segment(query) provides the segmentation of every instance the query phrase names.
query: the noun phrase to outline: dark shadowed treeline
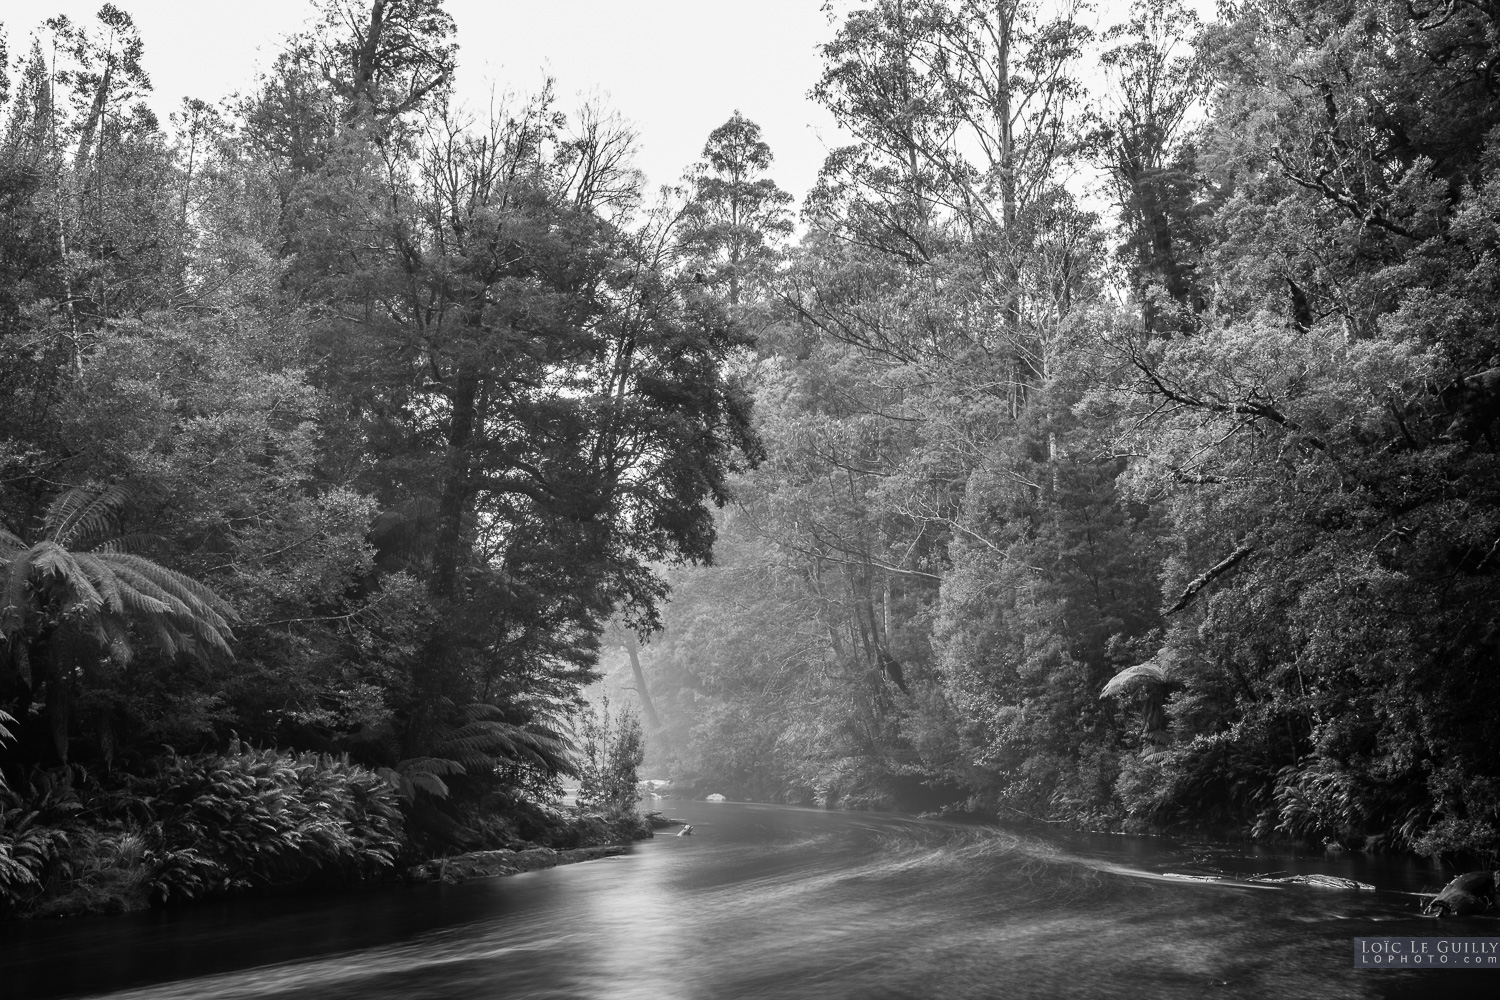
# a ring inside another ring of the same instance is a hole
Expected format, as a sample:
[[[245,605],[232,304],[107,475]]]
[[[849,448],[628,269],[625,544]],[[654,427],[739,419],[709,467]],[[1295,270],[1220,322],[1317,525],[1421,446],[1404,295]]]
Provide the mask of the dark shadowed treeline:
[[[920,789],[998,815],[1133,830],[1185,824],[1426,852],[1495,849],[1500,821],[1500,634],[1500,342],[1499,338],[1500,7],[1475,1],[1224,4],[1218,24],[1204,25],[1171,0],[1142,0],[1095,33],[1075,6],[933,0],[878,0],[839,15],[813,92],[856,141],[833,152],[774,273],[741,280],[730,309],[759,336],[757,422],[769,459],[737,482],[737,504],[722,517],[716,567],[678,572],[664,633],[640,655],[661,725],[652,763],[698,791],[797,801],[921,801]],[[1079,199],[1090,171],[1103,178],[1111,209]]]
[[[133,20],[111,4],[86,24],[55,17],[0,64],[0,711],[0,909],[96,890],[116,903],[384,868],[398,855],[521,841],[555,819],[519,802],[580,771],[566,732],[610,618],[649,627],[666,591],[649,564],[707,559],[730,472],[760,452],[748,423],[748,398],[726,366],[747,338],[681,262],[700,229],[689,198],[653,205],[631,165],[632,132],[602,108],[563,109],[549,92],[512,100],[475,120],[450,99],[457,30],[438,0],[318,0],[312,21],[239,96],[214,105],[194,98],[161,123],[140,99],[150,86]],[[245,851],[279,860],[247,867]]]

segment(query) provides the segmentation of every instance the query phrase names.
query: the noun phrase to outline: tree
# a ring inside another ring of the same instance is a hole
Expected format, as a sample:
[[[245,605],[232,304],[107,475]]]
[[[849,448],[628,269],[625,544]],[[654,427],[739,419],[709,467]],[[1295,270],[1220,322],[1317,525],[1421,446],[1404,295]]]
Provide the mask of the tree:
[[[332,156],[356,155],[362,144],[396,145],[408,154],[422,115],[438,112],[445,106],[456,61],[455,24],[439,0],[319,0],[315,27],[290,39],[253,92],[239,103],[250,147],[273,163],[283,208],[299,184],[312,181]],[[296,241],[296,227],[287,223],[283,239]]]
[[[1125,237],[1121,250],[1146,329],[1167,332],[1191,323],[1179,313],[1201,313],[1206,307],[1205,295],[1194,275],[1206,236],[1198,226],[1204,213],[1195,202],[1194,151],[1180,133],[1204,86],[1203,59],[1193,45],[1200,26],[1196,15],[1175,0],[1136,0],[1127,22],[1109,28],[1100,39],[1109,46],[1100,59],[1118,94],[1114,108],[1101,127],[1097,140],[1103,161],[1113,183]]]
[[[715,792],[746,800],[831,804],[847,798],[864,802],[880,796],[882,747],[872,736],[889,737],[889,727],[872,726],[871,695],[877,682],[848,655],[840,656],[832,636],[847,630],[836,569],[828,571],[826,581],[809,579],[802,556],[763,536],[769,533],[754,519],[764,508],[754,500],[723,513],[714,566],[683,567],[671,573],[673,599],[664,611],[664,629],[640,655],[663,725],[650,734],[647,758],[653,773],[671,773],[674,784],[700,795]]]
[[[1292,2],[1244,10],[1210,34],[1214,89],[1200,157],[1225,201],[1211,220],[1214,250],[1203,257],[1215,292],[1191,343],[1153,344],[1118,328],[1112,339],[1136,414],[1163,405],[1136,475],[1168,504],[1176,551],[1164,565],[1169,624],[1158,657],[1171,657],[1180,687],[1166,702],[1170,748],[1129,767],[1127,803],[1142,816],[1212,815],[1257,829],[1437,852],[1491,845],[1500,814],[1487,747],[1494,725],[1469,707],[1492,700],[1494,569],[1488,557],[1496,511],[1490,379],[1495,353],[1492,277],[1474,265],[1495,241],[1492,225],[1478,222],[1493,197],[1488,140],[1500,110],[1484,74],[1450,59],[1455,46],[1493,50],[1496,22],[1487,10],[1458,4],[1427,12],[1394,4],[1362,3],[1336,8]],[[1434,91],[1451,95],[1440,112],[1426,98]]]
[[[322,18],[322,31],[313,37],[323,77],[331,81],[356,121],[365,116],[386,127],[401,117],[422,108],[439,105],[451,81],[457,50],[454,22],[438,0],[322,0],[317,5]]]
[[[780,244],[793,232],[788,210],[793,198],[764,175],[774,159],[768,144],[763,140],[760,127],[736,111],[730,119],[710,133],[702,153],[704,160],[687,175],[689,202],[684,211],[680,240],[689,272],[702,272],[710,288],[727,284],[727,301],[731,308],[740,307],[745,287],[765,287],[780,254]]]
[[[618,621],[611,623],[607,635],[611,645],[617,645],[626,652],[630,664],[634,690],[639,700],[647,725],[653,733],[661,729],[661,723],[640,658],[641,644],[639,637],[631,630]]]
[[[323,385],[344,414],[336,432],[371,459],[359,479],[385,510],[372,535],[381,572],[408,572],[422,581],[435,614],[412,670],[410,693],[398,710],[402,756],[434,756],[465,705],[490,704],[512,725],[539,724],[590,680],[602,630],[618,610],[633,628],[651,628],[664,588],[649,566],[654,560],[708,560],[714,533],[707,504],[725,502],[729,471],[755,455],[745,396],[729,375],[727,361],[746,341],[721,307],[669,272],[665,221],[652,216],[639,232],[623,225],[638,195],[625,140],[597,111],[587,110],[570,125],[546,92],[477,128],[440,116],[411,161],[395,147],[370,147],[331,161],[290,203],[305,247],[293,279],[319,307],[318,346],[330,360]]]
[[[170,749],[247,755],[239,741],[348,755],[378,770],[403,798],[412,828],[447,845],[498,834],[480,813],[551,794],[576,765],[561,722],[579,702],[609,620],[647,635],[665,598],[664,565],[708,562],[732,475],[761,457],[740,375],[751,341],[734,310],[681,272],[678,215],[640,208],[642,178],[629,164],[634,134],[598,106],[565,116],[547,91],[479,126],[459,120],[448,98],[456,50],[453,22],[435,0],[328,0],[236,110],[187,99],[165,135],[137,99],[149,87],[133,22],[112,5],[86,26],[51,20],[13,77],[0,72],[0,457],[0,711],[6,770],[65,762],[57,772],[110,786],[153,769]],[[267,750],[253,767],[280,769],[292,758]],[[328,770],[314,757],[296,757],[309,776]],[[378,778],[355,765],[357,795]]]

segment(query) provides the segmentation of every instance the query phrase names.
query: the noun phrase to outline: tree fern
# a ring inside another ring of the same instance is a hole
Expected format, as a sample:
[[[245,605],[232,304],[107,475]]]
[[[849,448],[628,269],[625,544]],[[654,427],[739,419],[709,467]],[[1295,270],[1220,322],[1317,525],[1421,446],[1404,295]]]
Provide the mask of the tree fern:
[[[140,636],[167,656],[216,654],[231,657],[233,610],[206,585],[130,550],[142,548],[143,535],[118,535],[128,497],[121,488],[113,487],[100,491],[68,489],[52,502],[44,519],[42,537],[29,544],[11,532],[0,532],[0,635],[13,668],[27,688],[35,685],[28,646],[45,638],[53,653],[49,660],[47,699],[57,735],[59,756],[66,760],[66,690],[73,667],[93,658],[123,668],[134,658],[133,636]],[[72,662],[59,662],[58,651],[73,651]]]
[[[520,726],[504,720],[501,710],[491,705],[481,703],[468,706],[460,712],[461,724],[440,734],[432,746],[433,755],[457,760],[473,771],[492,771],[505,766],[533,768],[549,774],[576,775],[576,765],[571,754],[571,745],[561,734],[541,723]]]
[[[1149,662],[1128,667],[1111,677],[1102,690],[1101,697],[1124,696],[1144,686],[1164,685],[1171,682],[1167,672],[1157,664]]]
[[[1164,649],[1146,662],[1128,667],[1111,677],[1102,690],[1100,697],[1122,697],[1140,690],[1155,692],[1180,681],[1183,668],[1180,655],[1169,649]]]
[[[447,784],[442,780],[443,776],[461,775],[467,773],[463,765],[456,761],[439,758],[421,757],[401,761],[396,768],[380,768],[376,771],[394,788],[403,800],[410,804],[414,802],[418,791],[422,791],[439,798],[446,798],[450,792]]]

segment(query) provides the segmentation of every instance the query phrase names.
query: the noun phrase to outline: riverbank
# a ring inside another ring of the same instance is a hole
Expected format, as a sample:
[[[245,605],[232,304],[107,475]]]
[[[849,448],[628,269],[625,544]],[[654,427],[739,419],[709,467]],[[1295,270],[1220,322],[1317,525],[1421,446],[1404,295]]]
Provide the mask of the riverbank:
[[[462,855],[434,859],[408,868],[402,877],[408,882],[435,882],[454,883],[480,878],[498,877],[623,854],[629,849],[627,843],[593,847],[559,850],[541,847],[521,851],[499,850],[473,852]]]
[[[655,836],[647,820],[640,818],[633,837],[610,843],[568,848],[537,846],[519,849],[498,848],[437,857],[359,879],[259,885],[237,885],[196,896],[179,895],[171,901],[154,892],[145,867],[120,863],[109,878],[101,879],[97,870],[85,873],[94,877],[71,880],[73,884],[54,886],[29,909],[15,909],[0,917],[0,922],[133,913],[223,899],[315,895],[337,895],[395,883],[455,883],[522,873],[625,854],[633,842]]]
[[[471,852],[456,856],[437,858],[409,867],[403,874],[404,881],[454,883],[483,878],[498,877],[625,854],[629,846],[629,841],[617,843],[559,850],[547,847],[537,847],[521,850],[500,849]],[[652,811],[640,817],[632,841],[653,838],[655,830],[685,825],[685,821],[665,817],[662,813]]]
[[[171,902],[175,905],[218,899],[292,895],[339,894],[390,883],[455,883],[517,874],[625,854],[633,842],[654,837],[656,830],[683,823],[679,820],[664,820],[659,813],[646,816],[616,817],[607,822],[596,816],[577,816],[572,833],[587,838],[607,826],[614,841],[575,847],[538,846],[488,849],[438,857],[350,880],[254,885],[229,885],[217,891],[194,896],[180,894]],[[122,857],[109,878],[100,878],[97,866],[69,884],[54,886],[29,909],[9,912],[0,918],[0,922],[130,913],[162,908],[170,903],[147,876],[148,867]]]
[[[91,812],[75,796],[67,798],[68,809],[57,820],[40,810],[0,809],[0,923],[171,909],[216,900],[348,894],[384,884],[467,881],[565,865],[625,853],[632,842],[653,837],[656,830],[680,823],[656,813],[583,813],[525,802],[493,814],[459,843],[428,854],[403,833],[398,812],[392,808],[390,836],[372,846],[364,834],[368,825],[284,823],[285,830],[247,821],[258,817],[230,816],[216,827],[194,822],[188,829],[198,837],[192,847],[173,835],[176,824],[114,822]],[[338,834],[348,843],[336,854],[328,842]],[[286,820],[284,810],[257,818]],[[358,854],[348,844],[366,848]]]
[[[160,758],[139,773],[116,772],[107,786],[71,769],[31,773],[24,788],[0,786],[0,919],[112,914],[174,907],[189,901],[307,893],[336,893],[360,886],[506,874],[601,856],[599,851],[653,836],[666,817],[639,814],[633,802],[585,810],[500,789],[462,801],[398,787],[388,776],[331,755],[259,749],[236,742],[221,752]]]

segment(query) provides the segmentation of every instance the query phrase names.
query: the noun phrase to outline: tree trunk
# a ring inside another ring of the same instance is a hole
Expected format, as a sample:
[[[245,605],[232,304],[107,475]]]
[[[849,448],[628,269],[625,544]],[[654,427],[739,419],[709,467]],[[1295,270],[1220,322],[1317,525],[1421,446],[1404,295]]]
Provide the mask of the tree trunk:
[[[918,229],[925,239],[930,212],[921,184],[916,138],[909,127],[905,135],[907,150],[907,166],[913,202],[917,211]],[[901,72],[899,76],[902,94],[903,108],[909,108],[911,104],[909,69],[911,55],[903,2],[898,1],[896,10],[897,32],[902,44],[901,56],[902,60]]]
[[[355,57],[353,88],[358,107],[356,114],[373,113],[376,106],[376,97],[374,86],[377,58],[384,26],[384,16],[387,0],[374,0],[371,6],[370,17],[366,32],[359,39],[359,44]]]
[[[61,763],[67,764],[69,747],[70,697],[70,671],[65,653],[60,647],[59,637],[54,632],[49,648],[46,688],[46,712],[54,747]]]
[[[431,589],[435,596],[451,600],[460,596],[459,572],[468,555],[464,535],[464,522],[472,503],[474,491],[472,477],[470,449],[474,441],[478,419],[477,406],[478,378],[471,374],[457,376],[448,397],[452,408],[448,432],[448,466],[439,505],[438,528],[434,557],[434,572]]]
[[[638,656],[639,645],[635,636],[627,630],[624,639],[624,645],[628,654],[636,687],[648,725],[654,730],[659,730],[661,726],[660,720],[650,694],[645,675]]]
[[[1012,419],[1016,419],[1026,400],[1026,370],[1028,366],[1021,340],[1021,308],[1019,290],[1019,272],[1015,262],[1015,249],[1009,242],[1015,236],[1018,204],[1009,66],[1011,45],[1017,6],[1015,0],[999,0],[996,6],[998,48],[996,62],[996,125],[1000,140],[999,166],[1006,256],[1002,275],[1004,299],[1002,321],[1011,352],[1012,373],[1009,390]]]

